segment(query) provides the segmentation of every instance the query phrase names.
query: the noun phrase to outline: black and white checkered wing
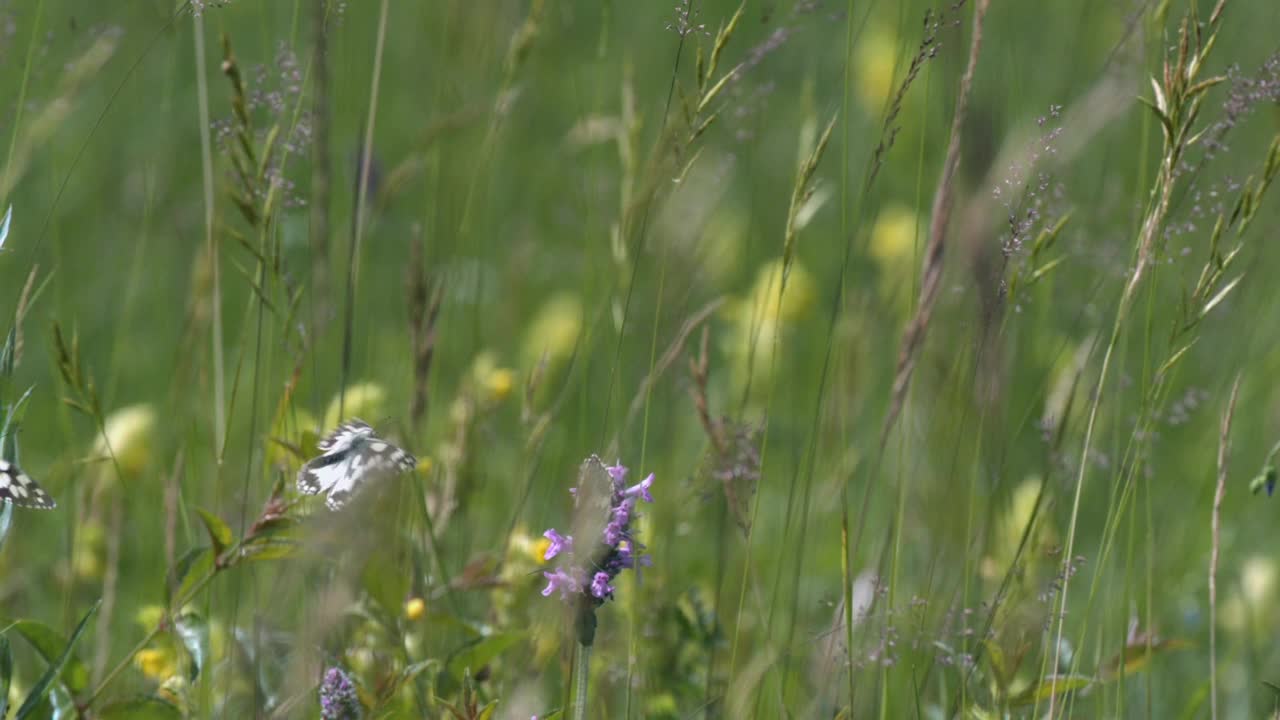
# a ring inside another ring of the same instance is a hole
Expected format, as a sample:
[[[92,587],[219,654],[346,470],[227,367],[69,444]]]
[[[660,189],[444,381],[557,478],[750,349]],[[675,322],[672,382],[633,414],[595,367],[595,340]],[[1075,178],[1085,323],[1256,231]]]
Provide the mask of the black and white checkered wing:
[[[5,460],[0,460],[0,499],[17,506],[38,509],[51,509],[56,507],[56,503],[49,494],[45,491],[30,477],[14,464]]]
[[[337,511],[371,479],[410,470],[416,466],[416,459],[404,450],[375,435],[371,427],[359,420],[351,420],[340,426],[317,446],[324,453],[305,464],[298,474],[298,489],[305,494],[326,494],[326,506]]]
[[[373,433],[372,427],[358,419],[352,419],[340,425],[318,443],[317,447],[322,454],[306,463],[299,471],[297,482],[299,491],[305,494],[318,494],[327,491],[344,478],[349,472],[348,462],[354,448]]]

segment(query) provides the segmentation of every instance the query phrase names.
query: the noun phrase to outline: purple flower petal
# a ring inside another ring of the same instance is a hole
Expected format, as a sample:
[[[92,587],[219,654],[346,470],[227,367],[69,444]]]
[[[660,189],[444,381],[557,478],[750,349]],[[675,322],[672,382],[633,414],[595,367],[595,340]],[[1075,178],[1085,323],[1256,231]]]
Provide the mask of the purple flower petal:
[[[550,540],[551,543],[544,555],[544,560],[549,560],[562,552],[572,552],[573,542],[572,536],[563,536],[553,528],[544,532],[543,536]]]
[[[591,585],[591,591],[594,596],[600,599],[603,599],[609,596],[614,592],[614,588],[608,584],[609,576],[606,572],[597,572],[594,576]]]
[[[654,499],[648,490],[653,483],[655,475],[652,473],[640,483],[624,490],[624,495],[631,497],[639,496],[647,502],[652,503]]]

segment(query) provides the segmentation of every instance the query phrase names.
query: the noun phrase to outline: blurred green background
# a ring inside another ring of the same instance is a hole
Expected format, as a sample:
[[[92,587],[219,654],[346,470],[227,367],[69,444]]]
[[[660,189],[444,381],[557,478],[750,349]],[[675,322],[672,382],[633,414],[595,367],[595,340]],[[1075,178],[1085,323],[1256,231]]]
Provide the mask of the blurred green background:
[[[316,663],[353,666],[365,684],[419,658],[441,660],[431,691],[450,698],[463,680],[457,653],[495,634],[506,639],[470,670],[507,718],[562,706],[571,638],[542,587],[535,540],[546,526],[568,526],[568,489],[584,456],[612,452],[639,475],[658,474],[642,530],[655,564],[602,610],[591,717],[829,717],[851,703],[854,715],[945,717],[962,685],[977,717],[1044,715],[1045,705],[999,708],[988,654],[1027,657],[1010,675],[1015,695],[1050,673],[1058,637],[1050,627],[1091,395],[1161,153],[1159,124],[1141,103],[1175,39],[1182,3],[992,3],[972,93],[940,298],[901,418],[880,450],[903,329],[916,307],[922,253],[970,35],[970,5],[748,1],[720,59],[714,122],[693,141],[682,107],[698,101],[698,72],[737,6],[727,2],[390,2],[381,43],[379,3],[328,3],[330,198],[323,254],[312,236],[316,9],[309,0],[208,2],[198,17],[168,4],[18,0],[0,4],[0,134],[8,149],[0,196],[14,217],[0,265],[0,308],[12,314],[30,274],[39,289],[22,324],[24,347],[7,400],[34,386],[19,433],[22,466],[60,501],[55,513],[17,512],[0,556],[2,615],[35,618],[66,634],[95,598],[110,597],[79,649],[96,683],[149,629],[136,616],[163,602],[174,557],[207,542],[196,508],[222,516],[239,538],[279,480],[291,488],[299,457],[337,419],[336,396],[425,461],[382,502],[344,515],[301,511],[296,557],[234,569],[194,601],[219,637],[280,632],[302,698]],[[1207,97],[1199,123],[1212,127],[1243,76],[1265,78],[1222,153],[1189,153],[1156,259],[1104,385],[1075,531],[1065,651],[1071,674],[1094,682],[1070,696],[1070,717],[1208,717],[1208,570],[1219,426],[1235,376],[1242,377],[1222,517],[1217,645],[1223,717],[1254,717],[1273,708],[1280,658],[1266,640],[1275,629],[1272,503],[1247,491],[1280,429],[1276,401],[1275,199],[1265,197],[1237,266],[1245,278],[1194,332],[1200,337],[1156,399],[1145,395],[1169,352],[1168,328],[1204,264],[1214,215],[1261,166],[1280,122],[1274,2],[1229,2],[1206,73],[1235,73]],[[258,229],[235,206],[233,88],[222,73],[225,37],[243,74],[256,140],[278,126],[285,205]],[[726,495],[692,394],[700,393],[763,459],[759,478]],[[196,716],[233,716],[264,704],[244,678],[266,661],[227,652],[227,680],[194,678],[184,700]],[[1031,236],[1067,217],[1043,280],[1007,293],[1026,252],[1001,253],[1011,222],[1031,210]],[[424,418],[414,418],[413,277],[440,293]],[[106,425],[62,402],[77,393],[60,377],[51,329],[73,336]],[[857,629],[855,697],[848,700],[841,608],[848,586],[877,599]],[[799,216],[788,215],[798,167],[832,117],[835,125]],[[154,692],[166,673],[134,662],[107,695]],[[372,128],[369,199],[354,232],[364,134]],[[777,283],[789,216],[799,229],[780,306]],[[892,118],[884,118],[926,36],[934,39]],[[709,373],[703,390],[688,369],[706,328]],[[851,568],[842,571],[842,506],[856,539]],[[1025,554],[1015,555],[1041,487],[1045,498]],[[984,646],[984,621],[1007,573],[1010,583]],[[385,710],[430,717],[421,693]],[[216,283],[205,232],[206,189],[211,189]],[[426,598],[427,617],[391,620],[414,597]],[[19,649],[19,674],[30,687],[41,661]],[[281,689],[276,714],[315,712]],[[378,605],[378,623],[325,609]],[[222,391],[213,346],[220,322]]]

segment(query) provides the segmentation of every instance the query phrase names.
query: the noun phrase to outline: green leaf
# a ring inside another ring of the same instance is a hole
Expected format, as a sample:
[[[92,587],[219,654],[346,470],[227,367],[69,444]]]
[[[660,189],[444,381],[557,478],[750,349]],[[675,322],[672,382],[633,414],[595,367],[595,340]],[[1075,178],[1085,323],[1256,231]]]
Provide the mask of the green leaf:
[[[450,658],[447,665],[451,674],[461,676],[466,669],[470,668],[473,673],[489,664],[493,659],[523,638],[523,633],[495,633],[467,647]]]
[[[196,548],[189,551],[179,560],[174,569],[172,587],[176,588],[174,595],[168,599],[171,607],[178,602],[187,602],[194,585],[210,572],[214,568],[215,556],[213,550],[209,548]]]
[[[201,616],[193,612],[181,614],[174,623],[175,633],[181,640],[192,661],[189,679],[194,681],[205,666],[209,657],[210,639],[209,623]]]
[[[397,567],[396,561],[390,553],[376,553],[367,558],[362,575],[362,585],[381,610],[389,617],[396,617],[400,612],[400,606],[409,592],[409,580],[407,574]]]
[[[215,554],[220,555],[233,541],[233,533],[223,520],[204,509],[196,508],[210,537]]]
[[[1087,687],[1094,682],[1093,677],[1078,675],[1061,675],[1057,676],[1044,678],[1020,693],[1011,700],[1011,704],[1015,706],[1021,706],[1033,704],[1047,699],[1051,697]]]
[[[110,704],[104,708],[95,716],[102,720],[164,720],[179,719],[183,717],[181,711],[174,705],[160,698],[151,696],[145,696]]]
[[[13,667],[10,643],[6,634],[0,634],[0,718],[6,717],[8,712],[9,692]]]
[[[294,541],[280,538],[266,537],[258,537],[243,546],[242,557],[244,561],[264,561],[290,558],[297,554],[298,548],[298,543]]]
[[[22,636],[48,664],[54,662],[68,644],[61,634],[40,622],[32,620],[16,620],[11,627]],[[75,695],[87,689],[89,681],[89,670],[78,658],[73,656],[68,659],[62,671],[61,681]]]
[[[55,661],[51,663],[44,673],[35,684],[16,713],[15,720],[23,720],[34,711],[71,659],[75,644],[83,633],[90,619],[95,613],[101,604],[100,598],[86,613],[76,627],[62,652]],[[86,669],[85,680],[86,684],[88,678]]]

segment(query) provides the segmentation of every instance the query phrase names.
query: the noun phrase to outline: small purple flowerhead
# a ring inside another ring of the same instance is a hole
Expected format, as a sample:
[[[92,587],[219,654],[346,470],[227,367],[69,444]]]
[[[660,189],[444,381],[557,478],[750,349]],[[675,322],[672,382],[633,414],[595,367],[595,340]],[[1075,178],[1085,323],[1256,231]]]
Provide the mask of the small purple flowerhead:
[[[331,667],[326,672],[319,689],[320,713],[321,720],[359,720],[362,716],[362,707],[355,687],[349,676],[338,667]]]

